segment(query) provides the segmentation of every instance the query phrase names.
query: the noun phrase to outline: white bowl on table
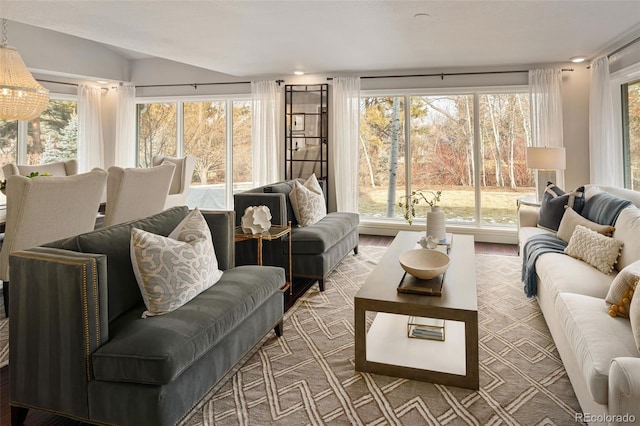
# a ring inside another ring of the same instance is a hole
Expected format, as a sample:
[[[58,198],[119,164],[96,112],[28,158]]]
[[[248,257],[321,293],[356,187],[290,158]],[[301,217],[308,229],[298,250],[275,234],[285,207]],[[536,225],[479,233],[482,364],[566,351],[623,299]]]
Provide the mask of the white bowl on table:
[[[420,279],[430,279],[442,274],[448,269],[450,263],[450,259],[448,255],[438,250],[420,248],[407,251],[400,254],[399,261],[403,269],[408,273]]]

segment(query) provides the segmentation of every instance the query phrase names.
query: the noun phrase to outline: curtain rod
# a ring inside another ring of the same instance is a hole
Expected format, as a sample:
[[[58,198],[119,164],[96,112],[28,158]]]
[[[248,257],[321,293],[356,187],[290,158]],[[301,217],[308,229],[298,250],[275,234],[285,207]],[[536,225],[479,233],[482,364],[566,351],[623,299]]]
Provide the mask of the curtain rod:
[[[146,85],[139,85],[134,87],[139,88],[143,88],[164,87],[171,87],[188,86],[193,87],[195,91],[199,86],[220,85],[245,84],[250,84],[252,81],[239,81],[235,82],[227,82],[205,83],[186,83],[168,84]],[[283,80],[276,80],[276,83],[279,85],[285,81]]]
[[[440,77],[443,81],[445,76],[477,75],[494,74],[521,73],[528,73],[530,70],[512,70],[508,71],[497,71],[475,72],[462,72],[444,73],[422,74],[396,75],[367,76],[362,76],[361,79],[395,78],[418,77]],[[567,69],[563,68],[561,71],[566,72],[571,72],[575,70],[572,68]],[[333,80],[333,77],[328,77],[327,80]]]
[[[620,47],[607,55],[607,58],[609,58],[614,55],[618,53],[623,50],[639,41],[640,41],[640,36],[639,36]]]
[[[36,81],[41,82],[51,83],[65,85],[73,86],[77,87],[79,85],[75,83],[73,83],[63,82],[50,80],[40,79],[36,79]]]

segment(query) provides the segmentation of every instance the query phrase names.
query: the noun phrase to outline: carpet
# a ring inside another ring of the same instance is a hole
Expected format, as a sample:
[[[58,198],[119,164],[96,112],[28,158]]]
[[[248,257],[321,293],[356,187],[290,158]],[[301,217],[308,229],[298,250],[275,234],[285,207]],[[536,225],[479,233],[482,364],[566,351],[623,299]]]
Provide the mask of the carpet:
[[[574,415],[580,408],[536,301],[525,297],[520,279],[521,258],[511,256],[475,255],[475,264],[478,287],[480,372],[480,390],[476,391],[378,375],[354,372],[354,355],[353,297],[387,248],[361,246],[359,256],[349,255],[327,279],[325,292],[319,292],[316,283],[285,315],[283,338],[277,338],[271,332],[183,419],[180,426],[239,425],[476,425],[575,425]],[[0,321],[0,365],[8,363],[8,319]]]
[[[550,425],[575,424],[574,415],[580,408],[536,301],[525,297],[520,279],[521,259],[514,256],[476,255],[475,264],[478,283],[480,373],[480,390],[476,391],[378,375],[354,372],[354,355],[353,297],[384,252],[386,248],[363,246],[358,256],[348,256],[326,281],[326,291],[321,294],[315,284],[285,316],[283,338],[269,334],[258,349],[241,363],[184,418],[183,426],[236,425],[320,425],[325,424],[354,425]]]

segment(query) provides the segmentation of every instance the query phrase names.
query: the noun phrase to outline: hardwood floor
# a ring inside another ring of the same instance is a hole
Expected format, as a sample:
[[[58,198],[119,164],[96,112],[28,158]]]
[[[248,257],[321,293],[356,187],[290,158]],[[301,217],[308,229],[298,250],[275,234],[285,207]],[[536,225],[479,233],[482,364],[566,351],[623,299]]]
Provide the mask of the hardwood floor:
[[[35,426],[50,425],[55,426],[80,425],[84,425],[85,423],[80,422],[53,415],[42,411],[34,410],[30,410],[25,422],[24,426]],[[0,426],[10,426],[9,390],[9,368],[5,367],[0,370]],[[517,245],[483,243],[475,242],[475,252],[478,254],[490,254],[514,256],[518,256],[518,249]],[[389,246],[393,240],[393,237],[389,236],[360,235],[360,246]],[[294,294],[292,298],[287,295],[285,303],[287,309],[292,306],[296,298],[303,294],[313,282],[306,282],[297,282],[294,286]]]

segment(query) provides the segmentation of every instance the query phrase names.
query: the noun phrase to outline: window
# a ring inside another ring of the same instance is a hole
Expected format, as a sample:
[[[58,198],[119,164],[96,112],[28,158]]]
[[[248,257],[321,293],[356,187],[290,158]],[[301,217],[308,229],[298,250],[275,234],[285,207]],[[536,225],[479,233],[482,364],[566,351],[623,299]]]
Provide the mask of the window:
[[[625,186],[636,191],[640,190],[640,80],[621,85],[623,135],[625,171]]]
[[[191,207],[215,209],[231,208],[233,193],[252,187],[251,102],[243,99],[198,99],[142,102],[137,105],[138,141],[138,163],[140,167],[151,167],[153,155],[183,156],[192,155],[197,159],[187,202]]]
[[[364,217],[377,218],[402,219],[403,210],[396,207],[399,197],[413,190],[443,190],[443,195],[440,204],[445,212],[448,222],[461,224],[511,226],[516,224],[516,198],[535,192],[532,170],[526,168],[526,147],[529,140],[529,100],[525,91],[519,92],[512,88],[507,91],[501,90],[466,93],[409,94],[388,96],[369,96],[361,98],[360,192],[360,212]],[[417,212],[417,219],[424,221],[425,212]],[[408,112],[403,105],[410,105]]]

